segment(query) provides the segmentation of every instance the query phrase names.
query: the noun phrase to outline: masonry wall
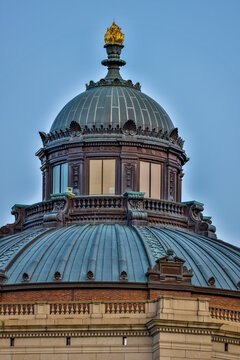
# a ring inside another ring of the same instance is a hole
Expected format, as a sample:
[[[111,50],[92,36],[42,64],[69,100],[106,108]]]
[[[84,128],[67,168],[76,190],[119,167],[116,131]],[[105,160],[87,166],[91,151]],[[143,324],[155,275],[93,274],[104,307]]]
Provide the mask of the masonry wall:
[[[236,360],[240,359],[240,311],[234,311],[235,316],[230,316],[226,309],[222,312],[212,312],[208,299],[201,297],[196,298],[164,295],[153,301],[125,301],[57,302],[38,302],[28,305],[22,303],[5,305],[0,304],[0,360],[108,360],[131,360],[135,359],[142,360],[225,359]]]
[[[124,301],[128,300],[129,301],[156,300],[160,296],[166,295],[171,296],[177,296],[198,298],[200,297],[209,299],[210,305],[236,309],[240,309],[240,297],[235,297],[227,296],[227,290],[226,292],[226,296],[218,295],[217,292],[214,294],[204,294],[192,293],[189,291],[180,291],[153,289],[142,290],[136,289],[99,289],[83,288],[81,289],[54,289],[40,290],[8,291],[0,293],[0,303],[30,302],[41,301],[117,301],[119,300]]]

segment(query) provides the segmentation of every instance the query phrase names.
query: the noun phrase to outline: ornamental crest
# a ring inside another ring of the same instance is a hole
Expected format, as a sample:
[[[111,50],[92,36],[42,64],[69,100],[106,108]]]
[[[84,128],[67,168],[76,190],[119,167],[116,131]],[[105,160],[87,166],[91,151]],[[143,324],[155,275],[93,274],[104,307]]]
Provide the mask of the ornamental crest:
[[[112,25],[110,28],[107,28],[107,31],[104,38],[105,43],[107,44],[111,43],[110,44],[118,43],[116,44],[123,44],[124,40],[124,35],[121,31],[121,28],[116,25],[114,21]]]

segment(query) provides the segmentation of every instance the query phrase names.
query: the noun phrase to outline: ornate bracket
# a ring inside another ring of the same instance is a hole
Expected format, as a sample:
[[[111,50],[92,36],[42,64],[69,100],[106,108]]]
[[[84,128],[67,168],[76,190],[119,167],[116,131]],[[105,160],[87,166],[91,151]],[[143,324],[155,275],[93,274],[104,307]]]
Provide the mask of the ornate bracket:
[[[147,211],[146,213],[143,206],[144,194],[146,193],[140,192],[128,191],[130,192],[126,192],[122,195],[126,198],[127,215],[128,225],[148,226],[148,216]]]
[[[216,231],[216,227],[212,224],[211,217],[207,216],[203,216],[202,212],[203,212],[204,208],[204,204],[201,203],[196,201],[190,201],[181,203],[187,205],[188,228],[192,230],[196,233],[198,234],[209,238],[216,239],[217,237],[215,233]]]
[[[15,222],[12,224],[8,224],[0,228],[0,238],[2,238],[6,236],[13,235],[22,231],[22,226],[25,220],[26,216],[26,211],[25,211],[28,206],[26,205],[21,205],[17,204],[12,207],[12,209],[11,214],[15,216]]]
[[[69,206],[69,198],[66,193],[62,196],[59,194],[57,194],[51,197],[55,198],[54,199],[54,203],[52,212],[44,215],[43,218],[43,226],[46,227],[59,227],[64,225],[65,223],[65,219],[68,212]]]

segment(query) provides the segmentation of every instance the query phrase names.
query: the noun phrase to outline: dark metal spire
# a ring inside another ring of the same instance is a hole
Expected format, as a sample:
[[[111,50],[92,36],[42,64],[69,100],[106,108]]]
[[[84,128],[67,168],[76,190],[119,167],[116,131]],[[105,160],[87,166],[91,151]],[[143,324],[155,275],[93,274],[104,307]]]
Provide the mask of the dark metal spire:
[[[120,86],[118,85],[124,86],[131,87],[140,91],[141,87],[138,81],[134,86],[131,80],[124,80],[121,76],[119,71],[121,66],[125,66],[126,62],[120,58],[121,52],[124,46],[123,44],[124,40],[124,35],[121,31],[121,28],[119,27],[113,22],[112,27],[108,28],[106,33],[104,37],[105,43],[104,47],[105,47],[107,52],[108,58],[103,60],[101,64],[108,67],[108,72],[105,78],[95,83],[92,79],[86,86],[86,90],[90,89],[94,87],[103,86]]]
[[[103,60],[102,63],[104,66],[108,66],[108,73],[106,77],[104,78],[107,80],[122,79],[121,74],[120,76],[119,70],[120,66],[124,66],[126,63],[125,61],[120,59],[120,57],[121,51],[124,46],[123,44],[124,40],[124,35],[121,30],[121,28],[116,25],[114,21],[112,25],[110,28],[108,28],[106,33],[104,37],[106,52],[107,50],[108,59]]]
[[[117,79],[122,79],[119,70],[120,67],[125,65],[126,63],[124,60],[120,59],[120,57],[121,51],[124,46],[124,45],[115,43],[117,44],[105,44],[106,52],[107,50],[108,59],[106,59],[102,61],[102,65],[107,66],[108,66],[108,72],[105,78],[107,80],[114,79],[119,78]]]

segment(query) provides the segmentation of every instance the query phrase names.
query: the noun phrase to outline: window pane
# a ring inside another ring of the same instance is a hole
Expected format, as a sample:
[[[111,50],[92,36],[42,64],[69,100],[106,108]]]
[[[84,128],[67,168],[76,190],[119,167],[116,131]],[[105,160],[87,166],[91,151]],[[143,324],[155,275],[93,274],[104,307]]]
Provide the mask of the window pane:
[[[149,163],[140,161],[140,192],[145,192],[145,197],[149,197]]]
[[[115,160],[113,159],[109,160],[103,160],[103,193],[104,195],[111,194],[115,194]]]
[[[65,163],[61,165],[61,191],[62,193],[66,192],[68,185],[68,163]]]
[[[102,190],[102,183],[101,185],[102,179],[102,160],[90,160],[90,164],[89,183],[89,193],[90,195],[94,195],[101,194]]]
[[[59,193],[60,191],[60,165],[58,165],[53,167],[53,194]]]
[[[151,163],[151,198],[160,199],[161,177],[161,165],[157,164]]]

